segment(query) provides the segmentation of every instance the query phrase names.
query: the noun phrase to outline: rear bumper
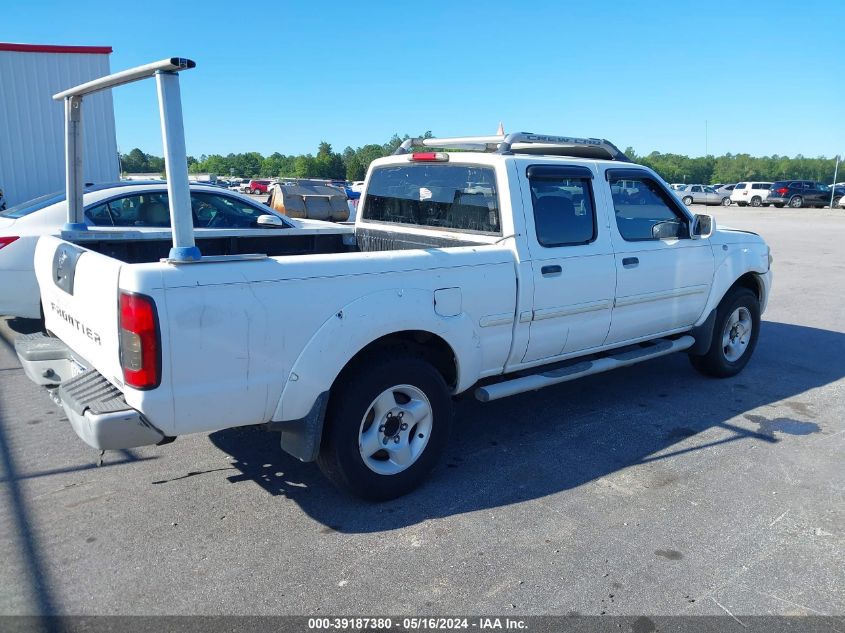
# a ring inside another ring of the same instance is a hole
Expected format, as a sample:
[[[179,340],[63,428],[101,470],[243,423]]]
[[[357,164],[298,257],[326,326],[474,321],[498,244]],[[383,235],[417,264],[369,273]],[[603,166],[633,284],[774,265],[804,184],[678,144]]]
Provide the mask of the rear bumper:
[[[170,439],[162,432],[145,419],[143,415],[126,403],[121,392],[93,368],[73,376],[77,364],[73,359],[69,349],[57,338],[41,335],[19,339],[16,343],[17,355],[28,377],[38,384],[56,388],[51,390],[51,395],[62,408],[76,433],[85,443],[98,450],[113,450],[160,444]]]

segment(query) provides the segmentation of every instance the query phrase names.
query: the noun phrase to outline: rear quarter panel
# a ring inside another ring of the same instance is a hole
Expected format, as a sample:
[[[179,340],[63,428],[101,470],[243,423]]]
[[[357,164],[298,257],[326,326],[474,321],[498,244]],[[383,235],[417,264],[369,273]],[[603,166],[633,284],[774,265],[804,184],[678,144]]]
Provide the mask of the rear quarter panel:
[[[486,246],[406,251],[301,256],[174,266],[163,264],[127,266],[121,282],[124,288],[155,294],[149,285],[160,270],[163,290],[160,311],[164,354],[173,393],[172,429],[178,434],[304,417],[319,394],[328,389],[346,362],[368,342],[395,331],[418,328],[439,334],[461,353],[462,383],[469,387],[481,375],[500,372],[510,348],[516,292],[513,254],[505,247]],[[434,290],[459,287],[462,301],[459,314],[444,317],[435,313]],[[495,325],[481,325],[483,318],[498,314]],[[299,367],[297,380],[289,382],[294,365]],[[160,428],[167,425],[149,417]],[[145,392],[139,402],[154,392]]]

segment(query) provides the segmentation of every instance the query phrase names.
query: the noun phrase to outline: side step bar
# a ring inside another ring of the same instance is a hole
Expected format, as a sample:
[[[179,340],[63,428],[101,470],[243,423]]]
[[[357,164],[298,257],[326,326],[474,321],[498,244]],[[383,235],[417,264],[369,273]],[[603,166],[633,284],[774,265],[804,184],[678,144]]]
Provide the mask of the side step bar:
[[[546,387],[614,369],[631,365],[644,361],[688,349],[696,342],[692,336],[686,335],[675,339],[659,339],[644,347],[637,346],[624,348],[611,352],[606,356],[580,362],[573,365],[546,371],[541,373],[524,376],[477,388],[474,394],[479,401],[486,402]]]

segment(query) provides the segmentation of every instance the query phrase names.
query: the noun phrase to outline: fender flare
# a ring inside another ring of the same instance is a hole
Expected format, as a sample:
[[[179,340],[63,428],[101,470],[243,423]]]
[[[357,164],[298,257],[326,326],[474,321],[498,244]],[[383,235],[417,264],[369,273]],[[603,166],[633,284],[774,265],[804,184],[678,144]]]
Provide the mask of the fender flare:
[[[707,302],[695,326],[699,327],[703,325],[710,315],[717,307],[730,288],[745,274],[750,273],[762,276],[768,272],[767,263],[759,262],[756,254],[750,249],[736,249],[726,257],[714,273],[713,281]],[[767,303],[767,289],[765,284],[758,280],[761,307]]]
[[[434,291],[423,289],[393,289],[375,292],[350,302],[325,321],[308,342],[292,366],[271,420],[278,421],[295,420],[306,416],[321,393],[329,391],[342,370],[352,358],[368,345],[385,336],[405,331],[425,331],[443,338],[454,352],[457,368],[456,394],[465,390],[476,382],[481,372],[482,360],[479,335],[471,319],[463,311],[456,316],[442,317],[435,312]]]

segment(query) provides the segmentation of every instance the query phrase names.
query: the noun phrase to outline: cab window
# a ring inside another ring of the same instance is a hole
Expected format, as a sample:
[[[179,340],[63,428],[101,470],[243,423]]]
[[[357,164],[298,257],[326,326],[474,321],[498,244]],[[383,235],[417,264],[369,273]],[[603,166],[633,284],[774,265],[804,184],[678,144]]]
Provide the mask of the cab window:
[[[501,228],[495,174],[492,168],[485,167],[439,164],[408,164],[373,169],[364,201],[363,219],[370,222],[395,223],[436,229],[473,233],[501,235]]]
[[[587,244],[595,240],[597,235],[594,198],[591,183],[591,178],[557,177],[552,174],[545,174],[541,177],[532,178],[529,169],[529,179],[537,243],[544,247],[555,247]]]
[[[689,238],[688,220],[669,196],[653,179],[646,177],[633,181],[634,189],[623,189],[618,185],[621,181],[608,172],[615,217],[619,232],[625,241],[636,241]]]

